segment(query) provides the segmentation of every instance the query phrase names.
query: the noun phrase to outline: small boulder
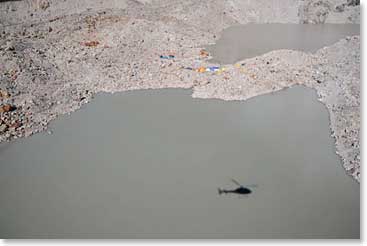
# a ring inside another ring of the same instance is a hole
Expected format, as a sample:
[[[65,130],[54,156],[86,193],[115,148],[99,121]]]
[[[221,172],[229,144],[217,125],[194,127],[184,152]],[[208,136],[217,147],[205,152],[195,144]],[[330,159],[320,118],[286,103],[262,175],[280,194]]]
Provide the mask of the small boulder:
[[[5,104],[1,106],[0,107],[0,113],[8,112],[13,111],[17,108],[16,107],[9,104]]]
[[[2,133],[6,131],[8,127],[6,124],[0,124],[0,133]]]
[[[0,99],[3,98],[9,98],[10,96],[10,95],[7,91],[3,90],[0,89]]]

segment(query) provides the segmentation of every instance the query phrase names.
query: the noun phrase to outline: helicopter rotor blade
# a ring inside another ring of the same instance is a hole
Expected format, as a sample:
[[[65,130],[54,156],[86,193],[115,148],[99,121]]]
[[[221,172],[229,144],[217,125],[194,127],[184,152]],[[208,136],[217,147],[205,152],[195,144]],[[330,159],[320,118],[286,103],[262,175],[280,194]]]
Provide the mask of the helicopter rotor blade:
[[[243,186],[241,184],[234,179],[231,179],[232,182],[239,186]]]

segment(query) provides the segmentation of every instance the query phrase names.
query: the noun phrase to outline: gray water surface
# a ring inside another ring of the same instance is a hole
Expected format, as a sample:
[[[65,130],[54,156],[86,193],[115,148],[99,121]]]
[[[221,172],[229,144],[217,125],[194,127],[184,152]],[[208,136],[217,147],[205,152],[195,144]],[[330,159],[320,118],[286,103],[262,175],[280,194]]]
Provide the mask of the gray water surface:
[[[174,89],[133,91],[111,95],[99,95],[87,106],[69,116],[64,116],[52,123],[53,135],[40,134],[8,144],[0,145],[0,238],[246,238],[359,238],[359,184],[345,174],[340,160],[336,155],[328,124],[328,114],[326,108],[317,101],[314,91],[299,86],[275,94],[257,97],[244,102],[228,102],[211,99],[192,99],[190,90]],[[230,178],[234,178],[245,185],[256,184],[252,194],[246,197],[235,195],[218,195],[217,188],[236,188]]]
[[[213,45],[206,47],[213,57],[212,62],[216,63],[229,64],[241,60],[261,55],[274,50],[283,49],[299,50],[309,52],[314,52],[319,49],[332,44],[347,36],[359,35],[361,27],[357,24],[322,24],[318,25],[312,24],[247,24],[245,25],[233,26],[224,30],[219,40]]]

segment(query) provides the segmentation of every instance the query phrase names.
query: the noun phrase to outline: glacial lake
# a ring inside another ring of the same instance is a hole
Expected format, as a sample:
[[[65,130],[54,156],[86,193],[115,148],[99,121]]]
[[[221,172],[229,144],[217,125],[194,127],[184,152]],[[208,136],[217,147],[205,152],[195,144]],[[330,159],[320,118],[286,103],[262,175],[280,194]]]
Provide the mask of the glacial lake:
[[[0,238],[359,238],[360,222],[360,185],[344,172],[340,158],[335,154],[334,140],[330,135],[328,113],[324,105],[317,101],[316,94],[313,90],[298,86],[275,93],[257,97],[244,102],[191,98],[191,90],[177,89],[141,90],[112,94],[98,94],[91,102],[69,116],[62,116],[51,124],[53,134],[41,133],[28,138],[0,145]],[[234,194],[219,194],[217,188],[230,189],[238,188],[230,179],[235,179],[245,186],[249,184],[253,192],[246,196]]]
[[[243,59],[250,58],[261,55],[274,50],[285,49],[298,50],[308,52],[314,52],[326,46],[332,45],[341,39],[347,36],[360,35],[360,25],[358,24],[271,24],[247,24],[245,25],[239,25],[230,27],[224,30],[216,43],[207,47],[212,56],[211,62],[225,64],[230,64]]]

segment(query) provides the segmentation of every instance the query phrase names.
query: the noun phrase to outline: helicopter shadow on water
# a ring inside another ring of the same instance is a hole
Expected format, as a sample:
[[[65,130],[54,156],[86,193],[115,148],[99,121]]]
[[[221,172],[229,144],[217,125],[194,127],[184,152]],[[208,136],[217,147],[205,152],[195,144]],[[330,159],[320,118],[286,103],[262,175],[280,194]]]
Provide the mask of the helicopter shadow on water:
[[[245,185],[247,186],[242,185],[234,179],[232,179],[230,180],[238,186],[236,189],[230,189],[232,190],[218,188],[218,193],[219,195],[226,194],[237,194],[238,196],[238,198],[245,198],[249,197],[249,195],[253,193],[253,189],[259,187],[256,185]],[[250,189],[251,187],[252,189]]]

